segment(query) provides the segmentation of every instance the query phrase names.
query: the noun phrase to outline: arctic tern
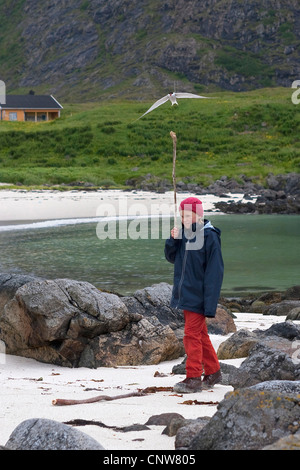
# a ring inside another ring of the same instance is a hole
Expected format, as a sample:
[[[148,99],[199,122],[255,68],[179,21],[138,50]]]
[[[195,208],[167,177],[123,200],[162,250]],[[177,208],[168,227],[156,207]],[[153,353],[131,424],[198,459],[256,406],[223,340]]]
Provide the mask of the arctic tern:
[[[207,97],[198,95],[190,93],[182,93],[174,92],[168,94],[162,98],[156,101],[139,119],[141,118],[155,109],[169,100],[173,106],[174,104],[178,105],[177,100],[179,98],[209,98]]]

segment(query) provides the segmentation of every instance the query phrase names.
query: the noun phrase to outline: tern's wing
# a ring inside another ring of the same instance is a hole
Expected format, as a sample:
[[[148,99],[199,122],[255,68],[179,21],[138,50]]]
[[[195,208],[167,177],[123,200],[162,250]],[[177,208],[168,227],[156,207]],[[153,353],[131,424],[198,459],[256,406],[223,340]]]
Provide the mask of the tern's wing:
[[[158,100],[143,114],[139,119],[146,115],[146,114],[150,112],[159,106],[165,103],[169,99],[169,95],[167,95],[162,98]]]
[[[209,98],[207,97],[198,95],[190,93],[178,93],[176,92],[175,94],[177,98]]]

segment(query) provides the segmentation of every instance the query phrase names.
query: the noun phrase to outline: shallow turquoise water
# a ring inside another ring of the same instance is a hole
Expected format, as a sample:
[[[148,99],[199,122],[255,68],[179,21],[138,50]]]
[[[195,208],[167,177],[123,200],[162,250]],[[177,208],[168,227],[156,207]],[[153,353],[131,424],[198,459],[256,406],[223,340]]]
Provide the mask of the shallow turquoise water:
[[[100,288],[124,294],[132,293],[136,290],[162,281],[172,283],[173,266],[164,259],[164,241],[169,222],[160,220],[159,227],[165,231],[164,236],[154,230],[156,239],[150,239],[152,220],[136,222],[126,220],[98,226],[98,233],[103,234],[105,229],[116,228],[116,239],[99,239],[96,232],[98,223],[76,223],[72,225],[48,226],[41,228],[30,228],[7,231],[0,231],[0,272],[30,273],[51,279],[64,277],[88,281]],[[238,295],[244,292],[274,289],[283,290],[300,282],[300,253],[299,244],[300,218],[296,216],[232,215],[214,215],[209,218],[211,222],[222,230],[222,248],[225,267],[225,273],[222,291],[223,295]],[[157,229],[158,219],[152,227]],[[132,239],[129,235],[135,235],[136,239]]]

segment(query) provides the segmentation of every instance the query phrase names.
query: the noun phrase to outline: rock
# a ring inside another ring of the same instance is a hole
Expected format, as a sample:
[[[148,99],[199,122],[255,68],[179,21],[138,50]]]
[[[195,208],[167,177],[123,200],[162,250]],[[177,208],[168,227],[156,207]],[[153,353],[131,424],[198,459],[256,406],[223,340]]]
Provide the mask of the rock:
[[[122,329],[129,321],[129,315],[126,307],[116,295],[101,292],[89,283],[61,279],[59,280],[35,280],[24,285],[17,290],[13,299],[6,304],[0,318],[1,338],[5,342],[8,354],[16,354],[23,355],[47,362],[70,366],[77,365],[80,355],[89,339],[101,334]]]
[[[290,434],[286,436],[285,436],[271,444],[262,448],[262,450],[283,450],[287,451],[288,450],[300,450],[300,432],[295,433],[297,434]]]
[[[247,330],[242,329],[235,333],[220,345],[217,352],[219,359],[229,359],[240,358],[248,356],[249,352],[256,343],[263,344],[269,347],[278,349],[278,350],[283,351],[291,356],[294,352],[293,342],[296,342],[300,337],[300,326],[290,321],[285,321],[271,326],[271,327],[266,330],[260,330],[258,329],[251,332]]]
[[[10,274],[0,273],[0,314],[4,307],[7,302],[13,298],[17,290],[26,283],[34,281],[40,278],[35,277],[27,275]]]
[[[137,291],[131,296],[121,298],[127,307],[129,313],[138,313],[146,317],[155,315],[162,324],[170,326],[175,332],[177,337],[182,339],[183,335],[183,331],[180,331],[184,325],[184,318],[181,310],[171,308],[170,304],[172,292],[172,285],[163,282]],[[232,317],[232,316],[223,305],[218,305],[215,318],[207,318],[206,323],[207,321],[208,332],[211,334],[219,334],[226,335],[237,330]]]
[[[266,302],[264,302],[260,300],[255,300],[251,305],[249,309],[249,312],[252,313],[264,313],[267,307],[265,303]]]
[[[137,424],[131,424],[133,425],[126,426],[122,428],[122,432],[133,432],[149,430],[151,429],[145,425],[136,423]]]
[[[284,315],[288,315],[290,311],[291,311],[296,308],[300,308],[300,300],[283,300],[282,302],[271,304],[264,312],[264,314],[269,315],[278,315],[276,316]]]
[[[209,334],[213,334],[226,335],[230,333],[236,332],[236,326],[232,317],[226,310],[223,306],[218,305],[216,312],[216,316],[213,318],[206,318],[206,322]]]
[[[211,418],[209,417],[202,417],[192,420],[186,420],[180,425],[176,434],[175,443],[175,449],[180,450],[184,450],[188,449],[192,439],[207,425]]]
[[[175,364],[177,365],[173,366],[172,371],[173,374],[184,375],[186,374],[186,358],[185,356],[183,360],[180,364]]]
[[[279,439],[291,433],[295,433],[299,429],[300,417],[300,397],[293,395],[270,391],[261,391],[246,388],[227,393],[218,406],[217,412],[195,437],[190,444],[189,450],[258,450],[273,443]]]
[[[291,310],[289,312],[286,318],[286,320],[292,320],[292,321],[296,320],[300,320],[300,306],[295,308],[294,308]]]
[[[235,366],[231,364],[227,364],[222,362],[220,362],[220,367],[222,375],[221,381],[220,383],[221,385],[232,386],[232,377],[236,377],[236,376],[238,373],[238,367]]]
[[[184,417],[178,413],[161,413],[163,414],[155,415],[151,416],[147,421],[145,424],[146,425],[169,425],[170,422],[174,419],[183,419],[184,421]]]
[[[262,337],[266,338],[276,336],[284,338],[291,341],[295,340],[300,339],[300,325],[295,324],[291,321],[284,321],[286,322],[276,323],[272,325],[268,329],[264,330],[254,330],[254,333]]]
[[[290,300],[300,300],[300,285],[296,285],[289,288],[284,292],[284,298]]]
[[[249,387],[261,382],[278,380],[287,381],[296,381],[300,380],[300,366],[299,362],[295,361],[288,355],[276,349],[271,348],[261,344],[258,344],[252,348],[248,357],[242,363],[239,368],[232,369],[228,380],[229,384],[233,386],[234,389]]]
[[[0,313],[0,340],[4,341],[7,353],[30,357],[40,361],[70,367],[84,366],[89,367],[122,365],[129,364],[148,364],[176,358],[183,354],[183,345],[168,325],[163,326],[155,316],[146,319],[136,311],[129,312],[122,298],[114,294],[102,292],[89,283],[64,279],[50,280],[32,279],[18,287],[20,281],[12,276],[9,280],[13,288],[9,287],[8,300]],[[2,299],[8,294],[2,289]],[[158,300],[156,310],[160,310]]]
[[[244,358],[244,357],[248,356],[250,349],[256,344],[258,340],[255,334],[250,331],[245,329],[241,329],[235,333],[225,341],[221,343],[217,351],[218,358],[221,360],[228,359]]]
[[[154,284],[153,286],[138,290],[130,297],[122,297],[122,300],[130,313],[138,313],[147,317],[155,315],[163,325],[169,325],[171,328],[175,329],[182,326],[184,321],[182,311],[170,308],[170,304],[172,292],[172,285],[163,282],[158,284]]]
[[[46,419],[28,419],[19,424],[10,436],[5,446],[8,450],[105,450],[96,440],[82,432],[62,423]]]
[[[180,428],[180,427],[185,425],[187,420],[186,419],[182,417],[182,418],[175,417],[170,421],[166,427],[162,432],[162,434],[165,434],[171,437],[174,436],[176,436],[178,431]]]
[[[247,213],[270,214],[274,213],[283,214],[300,214],[300,176],[296,173],[282,175],[269,175],[266,181],[267,188],[259,187],[252,184],[249,188],[249,183],[242,185],[237,185],[231,189],[226,188],[225,182],[216,182],[208,188],[215,194],[219,195],[222,188],[226,191],[237,192],[251,192],[258,195],[257,200],[253,202],[232,201],[224,202],[223,201],[215,203],[215,207],[219,210],[226,213]]]
[[[278,380],[270,380],[272,381],[261,382],[257,384],[250,387],[248,388],[261,391],[274,391],[286,394],[299,394],[300,392],[300,381]]]
[[[176,359],[184,354],[183,344],[177,339],[173,331],[170,327],[162,325],[155,317],[144,318],[136,323],[130,323],[124,330],[104,335],[100,335],[89,342],[82,354],[79,364],[80,367],[109,367],[127,365],[152,364],[157,364],[162,361]]]

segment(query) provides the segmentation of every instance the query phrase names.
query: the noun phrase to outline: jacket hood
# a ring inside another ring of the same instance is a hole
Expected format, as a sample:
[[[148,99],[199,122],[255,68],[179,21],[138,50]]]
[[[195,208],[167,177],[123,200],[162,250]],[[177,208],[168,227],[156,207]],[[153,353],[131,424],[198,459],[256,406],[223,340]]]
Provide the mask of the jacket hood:
[[[204,222],[204,229],[213,229],[220,237],[221,233],[221,230],[218,228],[213,226],[209,220],[205,219]]]
[[[191,233],[195,233],[198,230],[205,230],[210,229],[216,232],[220,238],[221,232],[222,231],[218,228],[212,225],[210,221],[206,219],[204,220],[204,224],[203,226],[197,223],[193,223],[191,228],[189,229],[185,229],[184,225],[182,223],[182,232],[188,234],[189,234],[188,239],[191,235]]]

